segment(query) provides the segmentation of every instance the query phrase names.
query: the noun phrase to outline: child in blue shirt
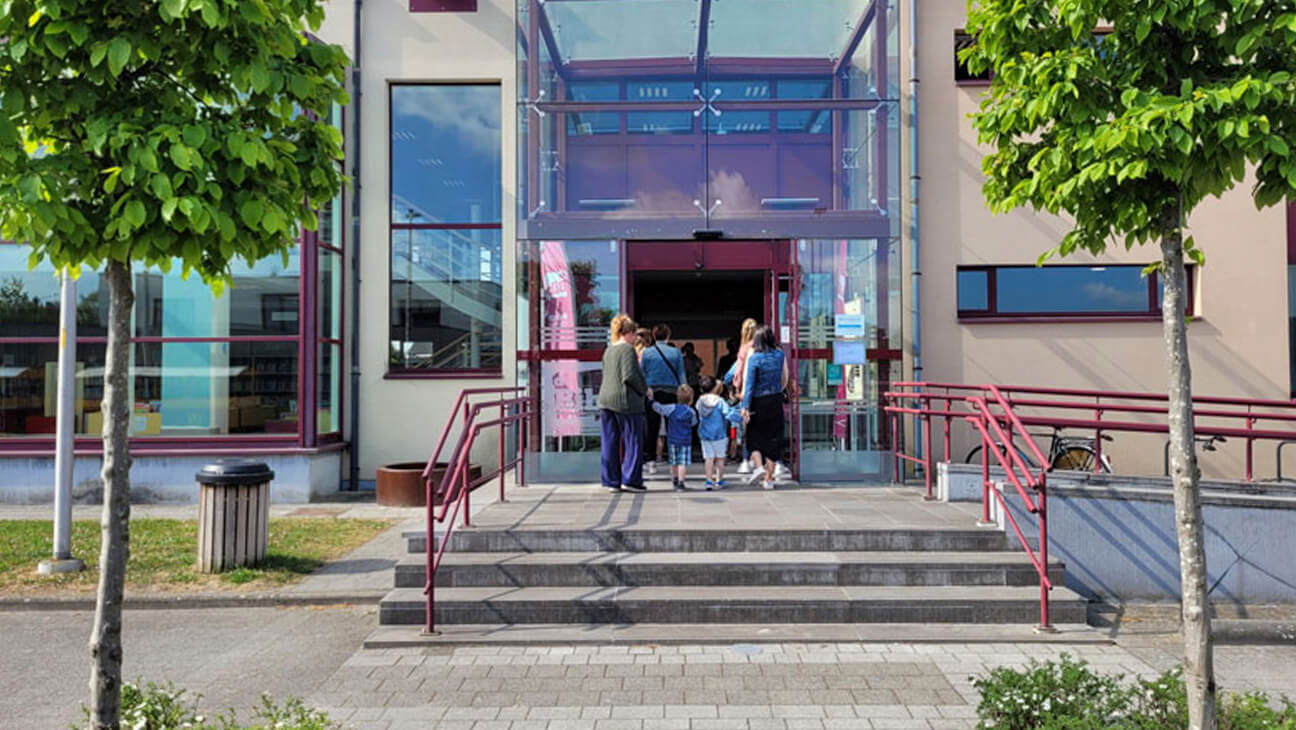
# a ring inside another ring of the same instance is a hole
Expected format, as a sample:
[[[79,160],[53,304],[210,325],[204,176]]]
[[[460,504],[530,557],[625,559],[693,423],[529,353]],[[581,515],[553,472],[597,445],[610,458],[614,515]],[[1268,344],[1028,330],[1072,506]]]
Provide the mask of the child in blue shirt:
[[[651,405],[654,411],[665,419],[668,450],[673,487],[677,491],[686,491],[685,479],[687,467],[691,460],[691,444],[693,427],[698,424],[698,414],[691,406],[694,395],[691,387],[685,384],[676,387],[676,403],[663,404],[654,400]]]
[[[704,394],[699,398],[697,407],[699,440],[701,441],[706,479],[705,486],[707,490],[716,489],[723,489],[727,486],[723,478],[724,463],[730,423],[737,423],[741,421],[741,411],[727,403],[722,395],[726,384],[710,376],[701,376],[698,387]]]

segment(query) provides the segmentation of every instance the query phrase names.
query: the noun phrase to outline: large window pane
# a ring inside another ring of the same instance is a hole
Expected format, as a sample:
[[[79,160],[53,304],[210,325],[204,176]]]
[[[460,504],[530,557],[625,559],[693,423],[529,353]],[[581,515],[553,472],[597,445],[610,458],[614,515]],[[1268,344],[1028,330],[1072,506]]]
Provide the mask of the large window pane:
[[[341,418],[341,346],[336,344],[320,343],[318,347],[317,368],[317,412],[316,429],[318,435],[340,432]]]
[[[342,335],[342,315],[341,308],[342,294],[343,260],[341,255],[325,249],[320,249],[318,263],[318,286],[317,290],[318,304],[318,337],[326,339],[340,339]]]
[[[424,370],[499,370],[502,358],[502,279],[500,230],[495,229],[441,230],[393,230],[391,245],[391,271],[390,366],[395,369]]]
[[[0,243],[0,337],[58,337],[60,283],[52,266],[42,261],[34,270],[28,270],[28,258],[32,250],[27,246]],[[83,268],[77,281],[77,313],[78,335],[84,337],[106,336],[107,312],[107,291],[100,293],[99,273]]]
[[[54,344],[0,344],[0,437],[38,435],[54,435],[56,428],[58,346]],[[77,348],[74,412],[76,433],[95,435],[101,433],[100,403],[103,393],[103,373],[105,344],[83,344]]]
[[[298,355],[296,342],[184,343],[138,343],[135,347],[132,435],[161,435],[292,434],[298,431]]]
[[[1121,312],[1146,312],[1149,308],[1148,282],[1142,275],[1140,267],[1084,267],[1057,266],[1032,268],[1000,268],[997,272],[996,306],[1000,313]]]
[[[137,335],[153,337],[217,337],[297,334],[299,326],[300,267],[298,249],[290,251],[286,266],[282,255],[269,256],[250,266],[239,259],[232,263],[232,285],[220,296],[215,296],[196,273],[183,279],[178,260],[167,274],[153,268],[135,275],[135,314]]]
[[[498,222],[501,218],[501,108],[498,85],[396,85],[391,87],[391,144],[393,221],[415,217],[425,223],[467,223]]]
[[[543,241],[537,243],[539,264],[541,333],[540,338],[542,348],[551,350],[600,349],[606,346],[610,321],[620,309],[620,287],[618,241]]]

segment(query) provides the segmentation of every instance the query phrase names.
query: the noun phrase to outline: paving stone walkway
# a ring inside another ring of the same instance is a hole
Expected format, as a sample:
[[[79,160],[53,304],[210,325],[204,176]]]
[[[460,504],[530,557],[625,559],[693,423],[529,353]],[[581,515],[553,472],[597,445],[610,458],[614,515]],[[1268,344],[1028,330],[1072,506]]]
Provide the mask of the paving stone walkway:
[[[997,666],[1024,666],[1031,659],[1049,659],[1070,651],[1105,671],[1144,675],[1155,674],[1155,668],[1124,648],[1109,645],[781,643],[698,646],[441,647],[358,651],[308,699],[355,730],[408,730],[434,726],[446,730],[730,730],[861,728],[974,728],[976,695],[970,678]]]

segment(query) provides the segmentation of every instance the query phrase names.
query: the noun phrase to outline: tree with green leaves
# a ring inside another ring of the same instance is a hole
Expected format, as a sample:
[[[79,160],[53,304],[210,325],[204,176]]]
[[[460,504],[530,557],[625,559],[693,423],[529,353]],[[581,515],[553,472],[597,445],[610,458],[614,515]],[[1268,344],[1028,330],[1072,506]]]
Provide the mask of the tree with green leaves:
[[[1201,201],[1249,180],[1257,208],[1280,203],[1296,190],[1296,10],[1291,0],[971,0],[967,26],[976,43],[962,55],[973,71],[992,73],[992,82],[973,121],[981,143],[991,149],[983,159],[984,196],[997,213],[1020,207],[1066,215],[1074,227],[1041,260],[1083,250],[1097,255],[1115,246],[1160,245],[1158,269],[1164,283],[1161,307],[1168,369],[1170,455],[1180,557],[1185,668],[1193,728],[1215,728],[1215,698],[1198,465],[1193,445],[1191,377],[1187,344],[1185,256],[1201,264],[1204,257],[1186,232],[1188,216]]]
[[[97,728],[116,728],[120,712],[121,606],[128,542],[130,459],[128,381],[133,266],[181,267],[183,275],[197,274],[219,294],[230,278],[232,262],[288,254],[303,227],[316,227],[315,210],[340,191],[341,136],[326,121],[333,104],[343,103],[346,57],[340,48],[311,40],[305,33],[320,26],[324,10],[319,0],[0,0],[0,236],[29,245],[32,265],[44,260],[61,270],[101,269],[109,297],[104,409],[102,552],[96,614],[90,644],[92,725]]]

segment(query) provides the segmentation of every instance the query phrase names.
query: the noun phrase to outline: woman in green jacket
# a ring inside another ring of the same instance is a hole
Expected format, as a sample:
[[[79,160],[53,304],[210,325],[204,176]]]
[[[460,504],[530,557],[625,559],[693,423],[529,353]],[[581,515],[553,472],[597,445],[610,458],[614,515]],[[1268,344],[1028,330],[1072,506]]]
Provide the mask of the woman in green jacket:
[[[602,382],[598,397],[601,427],[602,486],[613,491],[624,489],[637,492],[647,491],[643,484],[641,451],[644,428],[646,383],[633,343],[636,325],[628,315],[619,314],[611,321],[611,341],[603,356],[602,365]]]

